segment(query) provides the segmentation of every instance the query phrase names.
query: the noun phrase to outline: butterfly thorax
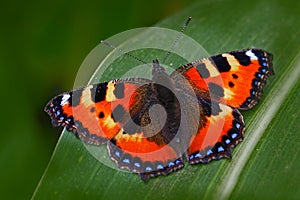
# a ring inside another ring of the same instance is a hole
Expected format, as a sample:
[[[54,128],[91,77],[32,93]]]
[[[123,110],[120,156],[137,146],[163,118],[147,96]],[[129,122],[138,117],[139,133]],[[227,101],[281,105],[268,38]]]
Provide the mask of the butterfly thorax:
[[[154,105],[160,105],[162,108],[157,110],[156,119],[151,119],[151,121],[155,120],[158,124],[160,120],[164,125],[160,133],[163,139],[166,143],[170,142],[173,138],[177,131],[180,120],[180,106],[178,100],[176,96],[176,89],[174,81],[165,71],[165,70],[159,63],[157,59],[153,60],[152,80],[150,86],[150,90],[148,90],[148,95],[149,97],[148,102],[152,102],[147,106],[149,108]],[[165,122],[163,122],[163,115],[165,115]],[[169,134],[173,132],[175,134]]]
[[[158,99],[157,96],[153,97],[160,101],[165,102],[172,102],[173,104],[174,100],[175,96],[174,97],[175,87],[175,83],[165,71],[165,70],[159,63],[157,59],[153,60],[153,65],[152,76],[153,74],[151,86],[153,94],[161,96]]]

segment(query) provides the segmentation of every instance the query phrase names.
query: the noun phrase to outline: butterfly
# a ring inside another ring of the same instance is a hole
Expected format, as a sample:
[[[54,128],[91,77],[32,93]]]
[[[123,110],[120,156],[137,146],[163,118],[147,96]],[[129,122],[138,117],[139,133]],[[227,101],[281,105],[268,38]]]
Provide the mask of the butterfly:
[[[46,105],[45,110],[50,116],[53,126],[63,126],[85,143],[93,145],[107,145],[109,155],[119,168],[128,170],[138,174],[144,180],[161,175],[168,175],[172,172],[184,167],[185,161],[190,164],[205,163],[225,157],[230,158],[233,147],[243,140],[245,123],[239,110],[248,110],[258,103],[262,93],[262,89],[268,77],[274,73],[272,66],[272,54],[260,49],[250,48],[221,54],[189,63],[178,68],[171,74],[167,74],[164,68],[160,64],[157,59],[153,60],[152,79],[138,78],[119,79],[90,85],[61,94],[55,97]]]

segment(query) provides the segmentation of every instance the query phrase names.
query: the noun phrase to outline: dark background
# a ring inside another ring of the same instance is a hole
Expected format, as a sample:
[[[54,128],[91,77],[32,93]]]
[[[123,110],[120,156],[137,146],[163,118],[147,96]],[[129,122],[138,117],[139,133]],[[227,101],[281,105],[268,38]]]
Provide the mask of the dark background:
[[[120,1],[94,1],[92,2],[55,0],[57,1],[11,1],[1,5],[0,14],[1,27],[0,36],[0,61],[1,113],[0,168],[0,174],[1,182],[0,189],[2,197],[30,198],[34,191],[46,167],[62,129],[52,128],[50,120],[43,110],[46,103],[54,96],[62,92],[72,89],[77,71],[82,61],[88,54],[100,41],[120,32],[133,28],[151,26],[178,11],[188,6],[193,0],[173,0],[161,1],[157,0],[147,1],[132,0]]]

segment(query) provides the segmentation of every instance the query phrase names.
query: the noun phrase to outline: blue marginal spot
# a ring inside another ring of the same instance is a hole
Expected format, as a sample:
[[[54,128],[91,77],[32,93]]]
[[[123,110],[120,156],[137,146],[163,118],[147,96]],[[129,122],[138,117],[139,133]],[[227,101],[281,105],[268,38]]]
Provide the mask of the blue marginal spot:
[[[226,139],[225,142],[226,144],[230,144],[230,139]]]
[[[225,149],[221,146],[218,147],[218,152],[223,152]]]
[[[266,64],[268,63],[264,62],[261,64],[266,67],[268,65]]]
[[[199,151],[196,155],[195,153],[195,158],[199,158],[203,156],[200,154],[200,153]]]
[[[194,159],[194,155],[193,154],[189,156],[189,160],[190,160]]]
[[[57,116],[61,114],[60,110],[57,110],[56,113]]]
[[[161,170],[165,168],[160,164],[158,164],[156,168],[158,169],[156,170]]]
[[[211,149],[207,151],[206,155],[209,156],[209,155],[214,153],[213,152]]]
[[[175,163],[176,164],[180,164],[182,162],[180,160],[176,160]]]
[[[174,162],[170,162],[168,165],[168,167],[173,167],[175,165]]]
[[[266,71],[266,68],[262,68],[261,72],[266,73],[267,69]]]
[[[114,154],[118,157],[120,157],[120,152],[118,151],[117,150]]]
[[[139,168],[141,167],[141,164],[137,162],[135,162],[134,165],[135,166]]]
[[[145,170],[148,171],[152,171],[152,168],[149,166],[147,166]]]
[[[231,135],[232,139],[234,139],[239,135],[236,133],[232,133]]]
[[[235,125],[238,130],[240,129],[241,125],[238,123],[235,124]]]
[[[261,73],[257,73],[257,77],[261,78],[262,74]]]
[[[130,164],[130,160],[127,158],[125,158],[121,161],[124,163]]]
[[[64,120],[64,117],[62,117],[58,118],[62,121]]]
[[[67,121],[70,122],[71,122],[71,118],[67,118]]]

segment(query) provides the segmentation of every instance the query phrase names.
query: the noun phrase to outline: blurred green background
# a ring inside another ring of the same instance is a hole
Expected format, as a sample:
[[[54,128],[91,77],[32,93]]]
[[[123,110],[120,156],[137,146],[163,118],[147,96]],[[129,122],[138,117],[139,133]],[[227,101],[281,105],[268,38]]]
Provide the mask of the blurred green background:
[[[45,104],[54,96],[64,91],[72,89],[76,74],[82,61],[95,46],[103,39],[126,30],[138,27],[150,26],[188,6],[193,0],[173,0],[161,1],[157,0],[147,1],[132,0],[120,1],[69,1],[14,1],[2,3],[0,15],[1,24],[0,39],[0,60],[1,114],[0,169],[1,183],[0,187],[1,197],[9,197],[10,199],[31,197],[46,167],[59,136],[61,129],[51,127],[50,119],[43,111]]]

